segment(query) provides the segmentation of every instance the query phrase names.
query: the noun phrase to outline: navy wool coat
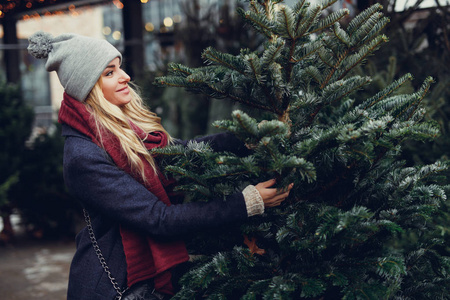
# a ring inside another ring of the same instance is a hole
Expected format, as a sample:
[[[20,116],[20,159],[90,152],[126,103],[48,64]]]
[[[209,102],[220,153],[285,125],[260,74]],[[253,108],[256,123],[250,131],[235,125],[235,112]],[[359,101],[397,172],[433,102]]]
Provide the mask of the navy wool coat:
[[[142,185],[135,180],[127,173],[117,167],[105,151],[94,143],[86,136],[64,124],[61,131],[65,137],[64,156],[64,179],[69,190],[80,202],[88,210],[97,241],[111,273],[122,289],[126,286],[126,261],[118,225],[125,224],[157,238],[178,238],[184,234],[205,228],[222,225],[247,219],[247,213],[244,199],[241,192],[228,197],[227,201],[215,200],[205,203],[192,203],[167,207]],[[76,238],[76,251],[71,265],[67,300],[80,299],[87,300],[102,299],[112,300],[117,295],[107,274],[102,267],[92,245],[87,228],[83,228]],[[238,153],[246,153],[246,147],[230,134],[223,133],[202,138],[196,141],[208,141],[214,150]]]

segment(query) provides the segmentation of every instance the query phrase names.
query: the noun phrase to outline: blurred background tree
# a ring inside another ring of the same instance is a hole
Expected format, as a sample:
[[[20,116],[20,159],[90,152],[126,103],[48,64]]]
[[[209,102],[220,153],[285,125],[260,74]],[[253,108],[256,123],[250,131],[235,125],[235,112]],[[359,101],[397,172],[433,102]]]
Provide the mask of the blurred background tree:
[[[31,133],[33,117],[33,110],[25,104],[21,96],[21,91],[18,85],[10,84],[0,81],[0,177],[0,213],[3,223],[3,229],[0,236],[0,241],[9,242],[14,236],[13,228],[11,222],[10,217],[13,211],[14,203],[9,194],[11,187],[20,182],[21,167],[25,158],[25,144]],[[22,188],[27,189],[24,185]]]
[[[81,218],[81,207],[77,201],[68,193],[64,183],[62,162],[63,156],[64,139],[61,135],[60,125],[56,123],[48,131],[38,134],[30,143],[24,152],[24,156],[20,166],[21,171],[19,177],[20,185],[14,185],[10,192],[11,198],[14,199],[14,204],[20,215],[22,224],[29,235],[34,238],[50,238],[54,239],[67,238],[73,238],[80,228],[78,226],[83,221]]]
[[[25,103],[21,96],[21,90],[18,85],[1,82],[0,88],[0,213],[3,223],[3,228],[0,238],[4,243],[12,242],[14,237],[13,225],[10,218],[13,213],[19,214],[21,223],[33,238],[50,238],[73,237],[77,230],[79,207],[69,195],[65,188],[62,171],[63,139],[60,134],[59,126],[51,127],[49,131],[42,132],[33,137],[32,129],[34,114],[32,108]]]

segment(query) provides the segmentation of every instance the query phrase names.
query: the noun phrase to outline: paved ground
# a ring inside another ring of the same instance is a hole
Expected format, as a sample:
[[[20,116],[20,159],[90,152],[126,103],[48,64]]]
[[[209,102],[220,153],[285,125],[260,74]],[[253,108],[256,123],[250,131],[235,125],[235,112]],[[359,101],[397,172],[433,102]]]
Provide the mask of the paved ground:
[[[66,296],[69,267],[71,260],[75,250],[75,245],[73,241],[42,241],[25,239],[24,237],[18,236],[13,244],[0,246],[0,299],[5,300],[36,300],[40,299],[53,300],[65,300]]]
[[[0,247],[0,299],[7,300],[32,300],[43,299],[62,300],[66,299],[69,266],[74,252],[75,246],[73,242],[21,242],[13,246],[4,246]]]

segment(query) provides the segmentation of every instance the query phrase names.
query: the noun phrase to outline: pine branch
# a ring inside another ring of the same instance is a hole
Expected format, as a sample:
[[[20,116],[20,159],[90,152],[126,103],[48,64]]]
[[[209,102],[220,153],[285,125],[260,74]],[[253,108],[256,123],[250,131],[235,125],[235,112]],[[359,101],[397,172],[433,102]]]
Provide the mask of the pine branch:
[[[412,94],[414,95],[395,96],[390,98],[389,97],[390,101],[384,101],[386,109],[389,110],[389,106],[397,108],[393,112],[395,118],[399,120],[402,116],[406,116],[406,120],[411,119],[414,113],[417,109],[425,96],[434,80],[431,77],[426,79],[419,92]],[[400,105],[401,102],[405,105]],[[384,102],[380,102],[381,104]]]
[[[334,22],[333,31],[335,36],[344,44],[348,47],[350,47],[351,42],[349,36],[345,30],[343,30],[338,22],[336,22],[335,24]]]
[[[172,76],[162,76],[155,79],[154,83],[159,86],[179,87],[187,87],[189,83],[188,82],[185,78],[183,78]]]
[[[349,15],[349,13],[350,13],[348,9],[340,9],[342,10],[335,11],[330,14],[325,18],[319,21],[319,22],[315,27],[315,28],[310,30],[309,34],[315,33],[319,31],[321,31],[328,28],[334,24],[338,24],[339,21]]]
[[[220,97],[229,98],[233,100],[234,101],[247,105],[247,106],[262,110],[262,111],[266,111],[278,114],[279,113],[276,109],[276,108],[263,104],[258,101],[261,99],[256,99],[252,97],[248,94],[238,94],[234,91],[228,91],[222,90],[218,88],[214,85],[208,85],[215,93],[215,98]]]
[[[323,78],[322,74],[317,67],[313,66],[309,66],[303,71],[307,74],[319,84],[323,81],[322,76]]]
[[[353,93],[361,88],[371,82],[371,77],[366,77],[355,76],[350,78],[343,80],[342,79],[331,84],[327,86],[323,89],[321,97],[325,100],[321,101],[326,104],[329,104],[338,102],[345,97]],[[331,101],[327,101],[328,98]]]
[[[179,76],[186,77],[192,74],[193,73],[193,69],[190,68],[178,63],[169,63],[168,66],[168,73],[174,76]]]
[[[325,10],[329,8],[335,3],[339,0],[321,0],[320,3],[321,1],[320,5],[322,6],[323,10]]]
[[[431,84],[435,82],[433,78],[432,77],[428,77],[423,84],[420,89],[418,93],[418,97],[417,101],[413,104],[414,106],[414,108],[411,112],[407,119],[411,119],[424,98],[425,96],[428,92],[431,86]]]
[[[260,13],[259,12],[247,11],[247,12],[240,8],[238,8],[237,13],[242,17],[244,21],[251,25],[257,31],[261,33],[267,37],[268,39],[272,38],[272,29],[274,26],[273,22]]]
[[[383,36],[378,36],[374,39],[366,46],[363,47],[360,51],[346,59],[346,63],[350,64],[350,66],[346,66],[345,70],[337,79],[341,79],[345,77],[352,69],[358,65],[359,65],[370,55],[376,50],[379,48],[382,43],[386,43],[388,40],[386,36],[382,35]]]
[[[259,123],[257,127],[258,129],[258,138],[274,136],[278,135],[284,137],[288,135],[289,133],[289,129],[286,123],[275,120],[272,120],[268,121],[263,121]]]
[[[213,63],[223,66],[228,69],[233,70],[242,74],[245,74],[245,66],[244,62],[240,59],[230,54],[220,52],[211,47],[209,47],[204,50],[202,54],[202,58],[208,63],[212,64]]]
[[[448,169],[449,165],[442,162],[438,161],[433,164],[422,166],[421,168],[412,170],[412,173],[402,181],[399,185],[399,189],[404,189],[411,186],[416,182],[423,181],[426,179],[444,171]],[[441,201],[446,199],[445,193],[438,196]]]
[[[426,124],[419,124],[411,125],[409,124],[403,128],[395,128],[391,129],[388,133],[385,133],[385,136],[391,139],[400,139],[401,142],[407,139],[407,138],[420,141],[432,140],[440,135],[440,129],[436,125]]]
[[[318,22],[318,19],[322,11],[322,7],[319,5],[315,6],[315,7],[308,11],[308,13],[305,19],[302,23],[298,28],[296,32],[296,38],[299,38],[306,34],[310,29],[312,27]]]
[[[367,19],[364,23],[360,25],[360,27],[351,34],[350,35],[352,41],[352,45],[356,47],[364,43],[366,37],[370,35],[369,34],[379,23],[380,18],[383,16],[381,12],[376,12]]]
[[[274,44],[270,44],[265,50],[262,54],[261,61],[261,69],[267,69],[269,65],[270,65],[276,61],[281,55],[281,53],[285,45],[284,41],[279,40]]]
[[[370,108],[374,105],[378,103],[397,90],[402,86],[408,81],[412,80],[413,78],[411,74],[406,74],[399,79],[393,82],[381,91],[379,92],[374,96],[370,98],[360,105],[358,108],[361,108],[365,110]]]
[[[324,65],[325,64],[328,68],[332,69],[336,63],[337,60],[336,59],[333,55],[332,51],[330,51],[330,49],[323,48],[318,51],[318,56]]]
[[[352,36],[365,22],[371,18],[373,14],[377,13],[379,11],[383,8],[381,4],[377,3],[376,3],[363,11],[354,17],[347,27],[347,31],[350,36]]]
[[[296,47],[295,53],[291,56],[291,61],[292,63],[296,63],[301,61],[311,56],[324,46],[323,45],[320,39],[317,40],[307,44],[303,47]]]
[[[169,166],[165,168],[165,171],[168,172],[179,175],[183,177],[193,181],[203,186],[206,186],[205,182],[198,176],[198,174],[193,173],[183,168],[174,166]]]
[[[181,145],[169,145],[165,147],[160,147],[151,149],[150,152],[153,155],[158,156],[162,155],[166,156],[179,157],[186,152],[183,146]]]
[[[258,85],[261,85],[264,80],[264,76],[261,75],[261,69],[262,71],[261,65],[259,62],[259,57],[254,54],[249,54],[251,55],[246,55],[245,60],[246,68],[246,72],[245,70],[246,75],[251,75],[256,81]]]
[[[293,29],[294,27],[295,18],[292,11],[289,7],[285,6],[283,7],[282,7],[278,13],[276,20],[276,25],[275,29],[279,36],[283,37],[288,39],[295,40],[295,34]]]
[[[320,129],[316,129],[314,134],[309,139],[305,139],[301,141],[296,143],[293,147],[294,153],[309,160],[311,159],[319,153],[327,149],[333,148],[338,146],[336,139],[342,127],[338,126],[340,127],[335,127],[325,132],[321,131]]]
[[[372,39],[377,37],[390,21],[388,18],[384,17],[381,17],[370,30],[364,37],[362,41],[359,43],[367,43],[371,41]],[[380,14],[380,18],[382,15],[383,14]]]
[[[241,111],[237,110],[232,113],[232,117],[235,122],[239,124],[239,128],[244,129],[248,134],[252,136],[256,136],[258,135],[257,124],[255,120],[251,118],[245,113]]]
[[[298,32],[299,27],[302,21],[305,17],[307,13],[310,3],[305,0],[299,0],[294,6],[292,10],[295,17],[295,24],[294,28],[295,32]]]

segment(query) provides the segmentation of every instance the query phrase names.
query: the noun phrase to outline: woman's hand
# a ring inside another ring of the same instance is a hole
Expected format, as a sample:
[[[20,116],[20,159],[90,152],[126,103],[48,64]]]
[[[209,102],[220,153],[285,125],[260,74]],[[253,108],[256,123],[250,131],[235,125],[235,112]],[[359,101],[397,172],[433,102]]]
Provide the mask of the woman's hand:
[[[269,188],[274,185],[276,181],[275,178],[267,181],[259,183],[255,186],[262,198],[264,203],[264,207],[274,207],[280,205],[288,196],[293,186],[293,182],[285,189]]]

